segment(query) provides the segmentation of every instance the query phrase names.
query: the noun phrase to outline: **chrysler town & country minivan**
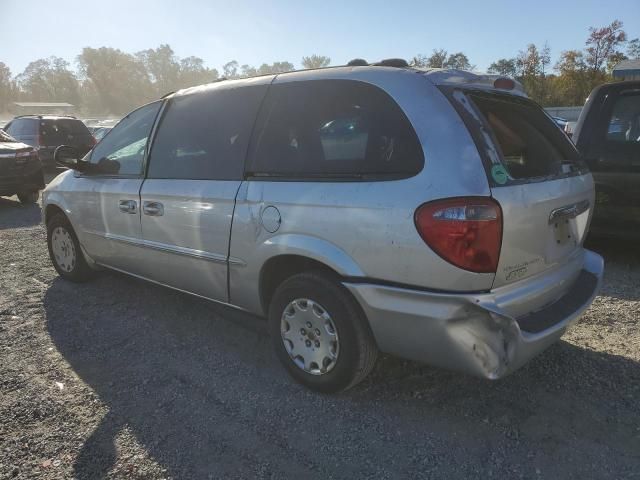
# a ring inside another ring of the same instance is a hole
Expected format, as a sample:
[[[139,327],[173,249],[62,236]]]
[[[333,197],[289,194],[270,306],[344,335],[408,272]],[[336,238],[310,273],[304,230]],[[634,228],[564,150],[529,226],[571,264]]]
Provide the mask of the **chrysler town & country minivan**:
[[[50,257],[61,277],[74,281],[86,280],[95,268],[106,267],[266,317],[278,357],[294,379],[315,390],[331,392],[347,389],[365,378],[382,352],[495,380],[513,371],[560,338],[590,305],[602,280],[602,257],[583,248],[594,200],[593,180],[570,141],[538,105],[528,100],[514,80],[453,70],[420,70],[383,63],[377,66],[346,66],[219,82],[178,91],[129,113],[85,158],[78,159],[71,148],[59,147],[55,158],[72,169],[57,177],[43,193],[43,207]]]

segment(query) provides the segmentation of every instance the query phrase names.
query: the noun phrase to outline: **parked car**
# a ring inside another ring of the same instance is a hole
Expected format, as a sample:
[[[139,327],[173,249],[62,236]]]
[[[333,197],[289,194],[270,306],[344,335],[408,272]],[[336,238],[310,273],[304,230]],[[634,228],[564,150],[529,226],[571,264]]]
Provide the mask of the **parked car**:
[[[33,147],[20,142],[13,138],[5,132],[0,129],[0,196],[8,196],[17,195],[21,203],[26,204],[37,202],[40,190],[44,188],[44,182],[42,168],[36,152]]]
[[[36,150],[44,168],[48,171],[54,171],[58,168],[53,158],[54,150],[61,145],[70,145],[76,149],[79,157],[83,156],[96,144],[95,140],[83,122],[71,116],[43,115],[27,115],[16,117],[4,127],[5,131],[18,140],[34,147]]]
[[[602,85],[594,89],[589,96],[578,121],[573,139],[593,173],[596,191],[596,203],[592,226],[593,233],[599,235],[640,238],[640,81],[628,81]]]
[[[98,142],[113,128],[111,127],[98,127],[92,133],[97,142]]]
[[[459,71],[424,71],[386,66],[329,68],[217,83],[181,91],[137,109],[124,118],[85,159],[78,159],[73,150],[61,146],[56,157],[74,170],[58,176],[43,193],[49,253],[56,269],[65,280],[80,281],[89,278],[93,268],[100,265],[267,317],[276,353],[291,376],[310,388],[331,393],[355,385],[371,371],[379,351],[496,380],[513,371],[560,338],[590,304],[602,279],[602,257],[583,248],[594,198],[593,181],[573,145],[539,106],[526,98],[514,80]]]

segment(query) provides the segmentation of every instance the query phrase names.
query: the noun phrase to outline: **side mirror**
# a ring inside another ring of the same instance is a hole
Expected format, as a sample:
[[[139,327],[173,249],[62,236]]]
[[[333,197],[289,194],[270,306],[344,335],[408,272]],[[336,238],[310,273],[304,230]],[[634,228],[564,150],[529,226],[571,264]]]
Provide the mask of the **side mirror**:
[[[79,171],[84,171],[86,167],[86,162],[84,162],[78,158],[79,156],[75,148],[67,145],[62,145],[57,147],[54,153],[54,159],[56,163],[67,168]]]

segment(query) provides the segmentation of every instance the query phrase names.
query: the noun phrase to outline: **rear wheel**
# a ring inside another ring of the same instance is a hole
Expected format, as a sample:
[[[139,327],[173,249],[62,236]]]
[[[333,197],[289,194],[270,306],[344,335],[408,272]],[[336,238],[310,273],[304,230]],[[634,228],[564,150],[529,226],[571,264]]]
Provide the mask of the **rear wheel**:
[[[309,272],[295,275],[284,281],[276,290],[269,308],[269,327],[274,347],[280,360],[292,377],[309,388],[321,392],[336,392],[350,388],[364,379],[374,367],[378,352],[376,344],[366,319],[355,299],[341,285],[328,275],[320,272]]]
[[[85,259],[78,240],[72,227],[67,218],[62,214],[58,213],[51,218],[47,225],[47,239],[49,254],[54,267],[61,277],[74,282],[82,282],[91,278],[94,273],[88,265]]]
[[[19,201],[23,204],[32,204],[37,203],[37,202],[39,198],[39,192],[37,189],[36,191],[26,192],[21,192],[17,194]]]

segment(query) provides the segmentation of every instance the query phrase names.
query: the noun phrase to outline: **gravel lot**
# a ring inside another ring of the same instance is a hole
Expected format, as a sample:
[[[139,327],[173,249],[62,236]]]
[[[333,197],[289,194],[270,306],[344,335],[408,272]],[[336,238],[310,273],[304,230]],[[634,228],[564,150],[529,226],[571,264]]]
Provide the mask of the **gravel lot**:
[[[72,285],[58,278],[48,260],[39,207],[23,207],[13,199],[0,199],[0,478],[546,478],[640,478],[640,254],[637,246],[608,242],[592,246],[604,254],[607,264],[605,287],[581,322],[553,347],[514,375],[494,383],[386,357],[367,381],[345,394],[330,396],[316,395],[291,382],[272,355],[263,320],[118,274],[106,273],[90,284]]]

